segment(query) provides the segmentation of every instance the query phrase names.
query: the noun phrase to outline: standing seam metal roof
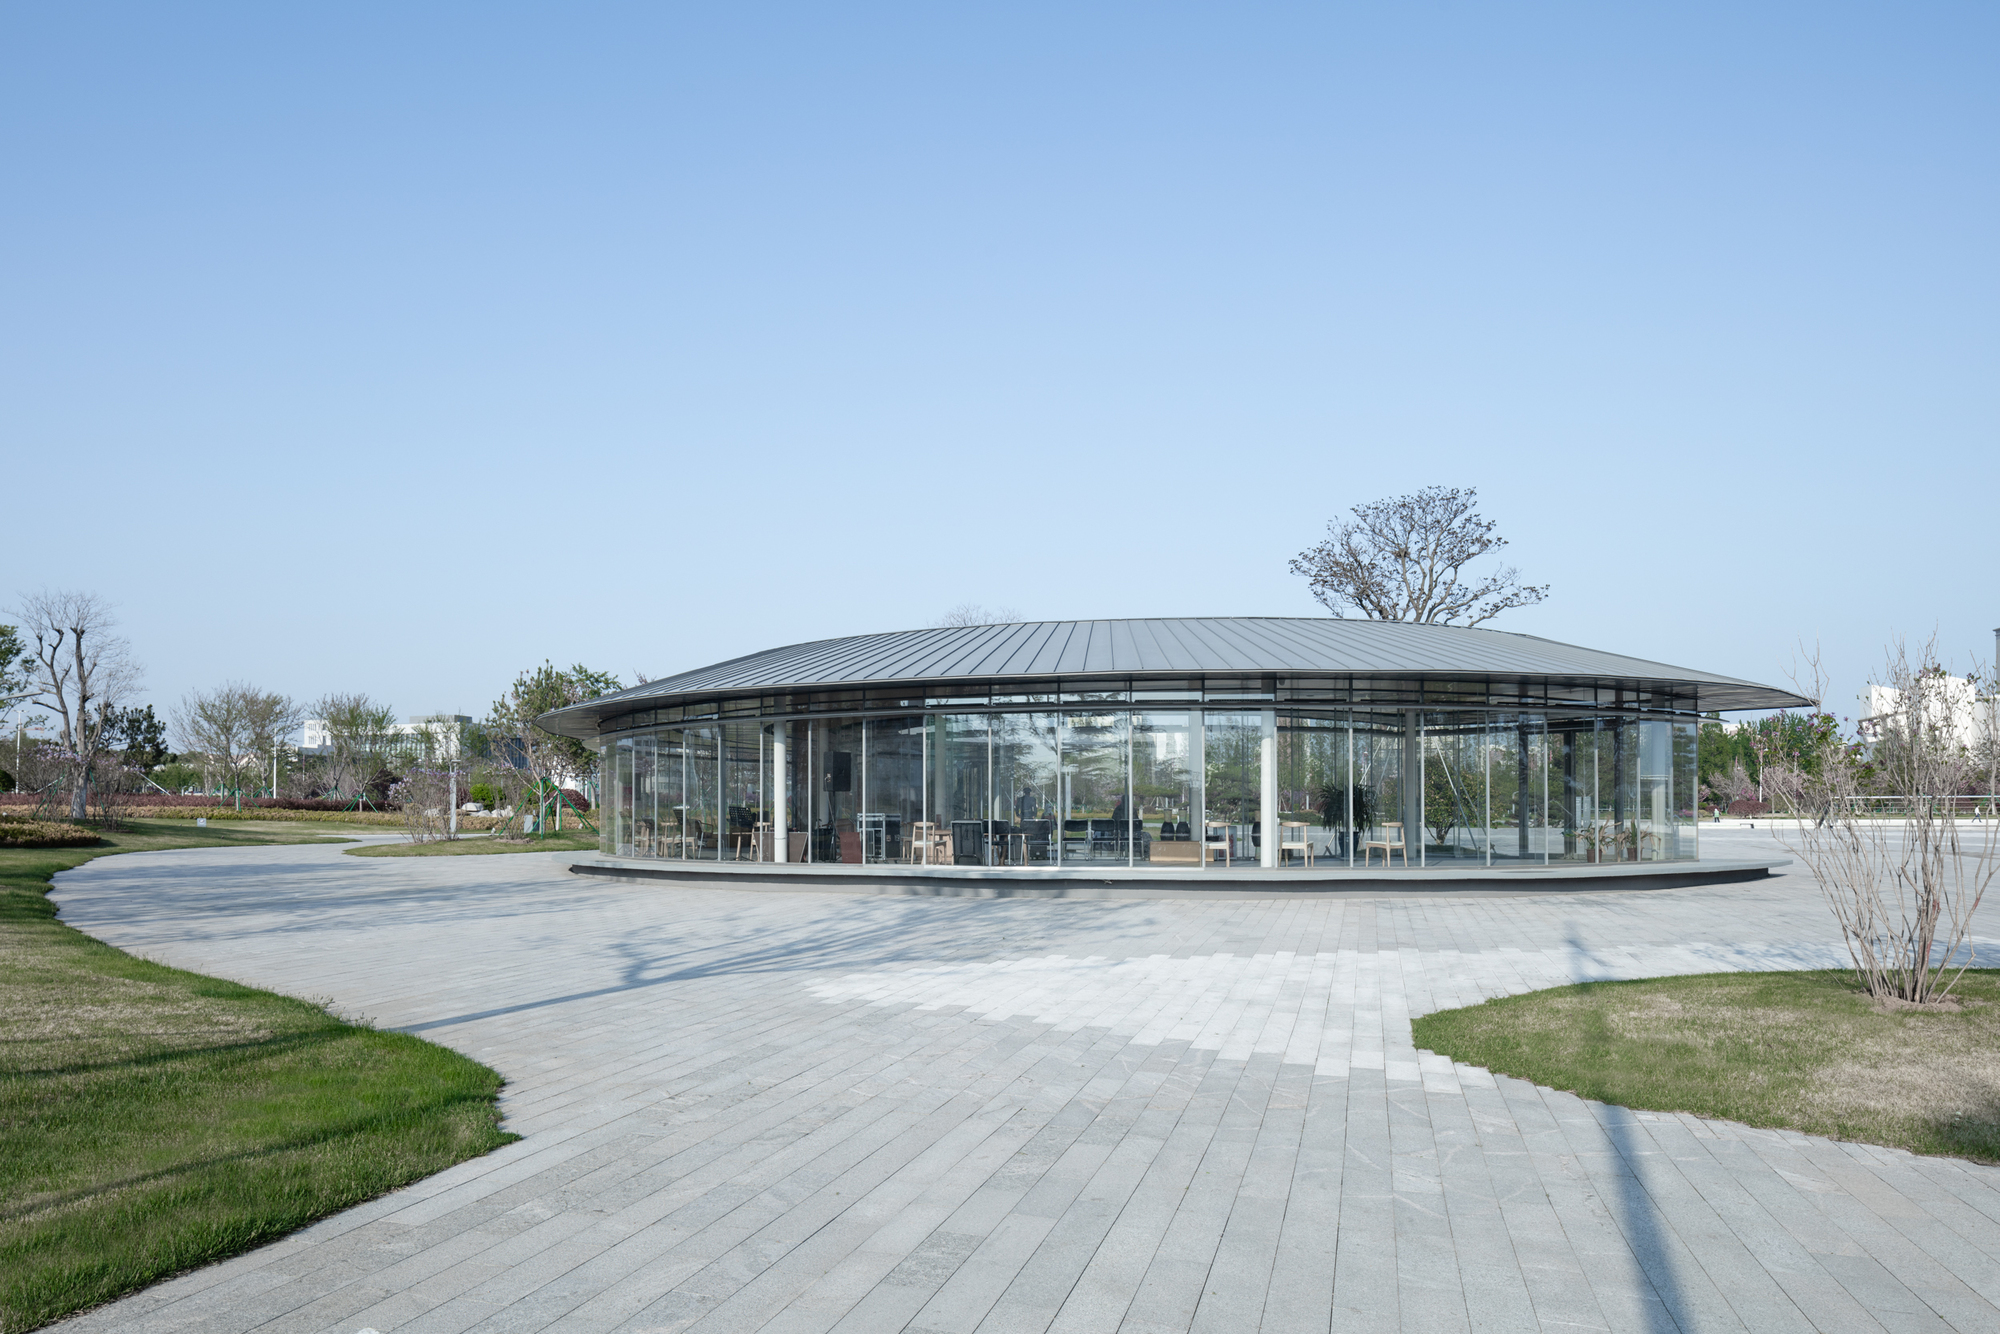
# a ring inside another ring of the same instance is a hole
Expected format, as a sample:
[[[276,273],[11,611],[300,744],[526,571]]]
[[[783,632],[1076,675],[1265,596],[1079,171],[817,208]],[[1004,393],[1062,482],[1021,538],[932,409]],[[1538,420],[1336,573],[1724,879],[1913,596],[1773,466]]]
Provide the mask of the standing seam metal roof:
[[[565,732],[630,709],[669,704],[691,696],[848,687],[911,681],[1188,674],[1320,674],[1389,677],[1552,678],[1692,687],[1706,709],[1792,708],[1810,703],[1796,694],[1756,683],[1509,632],[1466,627],[1330,618],[1173,618],[1045,622],[934,628],[844,637],[774,648],[671,676],[545,716]]]

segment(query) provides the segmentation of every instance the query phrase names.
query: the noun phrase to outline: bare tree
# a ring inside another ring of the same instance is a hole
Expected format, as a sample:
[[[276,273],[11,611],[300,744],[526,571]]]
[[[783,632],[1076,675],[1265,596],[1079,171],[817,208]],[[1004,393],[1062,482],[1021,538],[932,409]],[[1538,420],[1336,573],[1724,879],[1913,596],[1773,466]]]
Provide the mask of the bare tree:
[[[963,627],[1013,623],[1022,619],[1020,613],[1012,608],[989,609],[977,603],[964,602],[950,609],[936,623],[937,627]]]
[[[546,662],[542,668],[521,673],[503,698],[495,702],[482,729],[501,762],[527,772],[536,802],[545,805],[555,790],[566,783],[585,781],[597,772],[597,752],[576,739],[547,732],[534,721],[547,712],[598,697],[622,688],[616,677],[577,665],[566,671]],[[530,817],[525,809],[515,815],[525,829]]]
[[[302,710],[285,695],[266,692],[245,683],[231,681],[213,690],[191,690],[171,715],[180,750],[201,756],[205,778],[212,785],[218,775],[236,792],[239,806],[245,780],[262,774],[284,738],[299,725]]]
[[[190,690],[170,714],[177,749],[201,767],[204,789],[212,790],[233,776],[239,755],[247,744],[247,724],[241,705],[242,687],[232,682],[212,691]]]
[[[324,722],[333,752],[328,767],[328,786],[335,795],[360,795],[387,764],[403,740],[392,705],[376,702],[364,693],[330,693],[312,704],[309,715]]]
[[[112,632],[116,622],[107,603],[96,594],[70,591],[46,591],[23,597],[19,613],[26,636],[34,641],[34,657],[26,687],[28,700],[55,713],[70,784],[70,819],[85,819],[90,770],[105,749],[107,731],[116,711],[135,688],[141,671],[131,659],[128,642]]]
[[[1508,544],[1493,532],[1496,523],[1476,513],[1476,488],[1433,487],[1408,495],[1353,507],[1351,523],[1329,522],[1329,538],[1290,561],[1291,571],[1308,579],[1314,595],[1337,618],[1351,610],[1370,620],[1477,625],[1507,610],[1542,602],[1549,587],[1522,585],[1516,568],[1505,566],[1476,583],[1460,582],[1464,566]]]
[[[0,625],[0,715],[10,711],[15,704],[28,697],[30,693],[30,657],[16,625]]]
[[[1997,870],[1996,839],[1987,828],[1969,828],[1958,814],[1955,798],[1978,773],[1978,759],[1950,733],[1949,679],[1936,661],[1934,644],[1926,644],[1913,660],[1901,642],[1888,653],[1887,682],[1900,692],[1897,714],[1883,721],[1896,744],[1875,747],[1875,783],[1895,796],[1899,812],[1886,819],[1863,810],[1865,757],[1860,746],[1835,739],[1815,757],[1816,765],[1787,767],[1785,784],[1800,789],[1801,804],[1825,814],[1812,822],[1802,821],[1785,844],[1811,868],[1843,932],[1860,983],[1877,999],[1921,1003],[1943,1002],[1973,958],[1967,939],[1973,918]],[[1815,659],[1811,665],[1813,698],[1823,698],[1825,678]]]

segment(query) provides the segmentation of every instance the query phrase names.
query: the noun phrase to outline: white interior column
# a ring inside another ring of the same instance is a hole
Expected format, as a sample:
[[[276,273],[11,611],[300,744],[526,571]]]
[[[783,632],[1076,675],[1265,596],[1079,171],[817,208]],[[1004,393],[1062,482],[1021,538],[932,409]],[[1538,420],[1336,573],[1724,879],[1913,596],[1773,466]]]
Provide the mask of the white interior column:
[[[1403,822],[1404,860],[1406,866],[1422,865],[1424,860],[1423,817],[1424,751],[1420,711],[1412,709],[1404,712],[1403,756],[1401,782],[1402,800],[1399,818]]]
[[[772,861],[781,863],[788,861],[789,846],[788,775],[788,744],[790,724],[786,721],[774,724],[772,736],[772,760],[771,767],[773,788],[772,811]]]
[[[1260,777],[1260,832],[1259,865],[1265,869],[1278,866],[1279,833],[1278,824],[1278,781],[1276,713],[1274,709],[1261,710]]]

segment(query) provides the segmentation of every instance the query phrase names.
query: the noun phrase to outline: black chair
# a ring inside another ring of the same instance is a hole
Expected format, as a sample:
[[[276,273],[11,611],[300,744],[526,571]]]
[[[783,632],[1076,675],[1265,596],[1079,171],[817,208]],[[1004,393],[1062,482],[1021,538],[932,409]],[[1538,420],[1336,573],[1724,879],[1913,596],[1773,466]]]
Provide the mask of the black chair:
[[[952,848],[954,865],[985,865],[985,833],[983,821],[951,821]]]
[[[1052,860],[1053,850],[1051,846],[1053,830],[1053,820],[1026,820],[1021,823],[1019,831],[1023,841],[1025,862],[1048,862]]]
[[[1062,823],[1062,856],[1065,861],[1074,859],[1081,860],[1087,855],[1090,836],[1090,822],[1085,819],[1064,819]]]

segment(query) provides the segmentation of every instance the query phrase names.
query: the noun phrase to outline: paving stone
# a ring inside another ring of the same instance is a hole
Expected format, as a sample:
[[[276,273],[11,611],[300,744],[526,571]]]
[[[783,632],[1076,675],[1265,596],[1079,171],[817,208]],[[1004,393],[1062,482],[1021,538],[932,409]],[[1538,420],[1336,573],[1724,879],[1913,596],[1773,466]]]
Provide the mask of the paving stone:
[[[965,900],[612,884],[568,876],[560,855],[382,861],[296,847],[185,851],[98,860],[58,878],[63,920],[144,956],[301,996],[462,1049],[503,1072],[506,1121],[524,1140],[242,1256],[76,1318],[71,1333],[478,1334],[773,1330],[781,1334],[1394,1330],[2000,1330],[2000,1170],[1692,1118],[1611,1109],[1415,1050],[1411,1016],[1574,980],[1842,964],[1846,956],[1814,885],[1795,871],[1742,885],[1642,892],[1159,901]],[[1717,855],[1767,851],[1762,834],[1708,834]],[[1976,926],[1987,949],[2000,937],[1999,903]]]

